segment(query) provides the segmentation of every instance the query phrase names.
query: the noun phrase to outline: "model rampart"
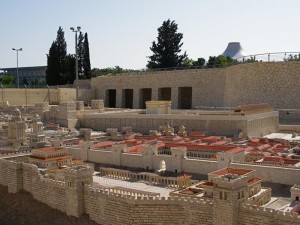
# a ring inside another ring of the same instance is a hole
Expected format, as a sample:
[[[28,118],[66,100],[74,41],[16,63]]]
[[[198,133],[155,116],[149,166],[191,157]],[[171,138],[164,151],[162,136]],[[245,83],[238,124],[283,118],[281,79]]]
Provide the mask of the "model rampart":
[[[82,167],[66,170],[66,175],[65,182],[52,180],[41,174],[36,166],[27,163],[0,159],[0,184],[8,187],[8,192],[15,192],[24,190],[32,194],[33,198],[51,207],[66,213],[68,215],[79,216],[85,212],[91,219],[100,224],[106,225],[156,224],[184,224],[188,225],[197,224],[215,225],[213,221],[216,213],[232,212],[231,210],[223,211],[214,210],[215,199],[207,200],[203,200],[195,198],[184,198],[172,196],[168,198],[151,196],[150,194],[132,190],[124,190],[117,188],[98,188],[82,183],[85,180],[89,179],[92,175],[92,171],[89,166],[86,170]],[[277,225],[282,224],[300,224],[300,218],[295,214],[285,213],[260,207],[245,205],[238,207],[238,216],[237,223],[232,225],[243,224],[273,224]],[[230,204],[224,204],[224,207],[230,206]]]
[[[239,225],[260,224],[280,225],[283,224],[289,225],[300,224],[298,214],[296,213],[292,213],[275,210],[247,204],[241,204],[239,208]]]

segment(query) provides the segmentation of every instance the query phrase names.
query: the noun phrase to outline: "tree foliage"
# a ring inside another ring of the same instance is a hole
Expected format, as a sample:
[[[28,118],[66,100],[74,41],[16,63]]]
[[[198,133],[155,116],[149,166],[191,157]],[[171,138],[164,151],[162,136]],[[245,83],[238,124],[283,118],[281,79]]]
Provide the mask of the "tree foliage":
[[[148,57],[150,60],[148,61],[147,68],[151,69],[156,68],[160,68],[177,67],[182,66],[184,60],[187,56],[185,51],[181,56],[180,54],[183,43],[181,41],[183,37],[183,34],[177,32],[178,26],[175,21],[168,20],[163,22],[162,26],[158,28],[158,33],[157,42],[153,41],[150,49],[153,53],[153,55]]]
[[[193,62],[193,66],[202,67],[205,65],[206,60],[203,58],[198,58],[197,60]]]
[[[6,85],[10,85],[14,84],[14,76],[9,74],[2,74],[1,79],[1,84]]]
[[[47,57],[47,64],[46,77],[46,81],[48,85],[56,85],[60,84],[60,79],[61,81],[60,74],[60,69],[59,64],[60,66],[59,58],[59,54],[58,47],[56,41],[54,41],[51,46],[49,50],[49,53]]]
[[[46,81],[48,85],[52,85],[71,84],[73,83],[76,77],[76,70],[75,66],[76,62],[75,56],[67,53],[67,45],[64,36],[64,30],[60,27],[58,28],[56,40],[54,40],[49,50],[49,54],[48,55],[47,60]],[[79,34],[77,46],[78,50],[78,65],[79,79],[90,78],[91,76],[91,72],[89,52],[89,45],[87,36],[86,32],[84,36],[81,31]]]
[[[92,77],[103,76],[110,74],[114,75],[122,73],[135,72],[139,71],[138,70],[126,69],[124,69],[118,66],[114,66],[116,67],[101,68],[103,69],[95,68],[94,67],[91,71],[91,73]]]
[[[70,84],[74,83],[74,81],[76,78],[76,69],[75,71],[76,61],[75,56],[71,54],[68,54],[66,57],[66,70],[65,83],[69,83]]]
[[[223,55],[218,55],[220,56],[210,56],[208,60],[207,65],[209,67],[214,67],[212,68],[219,67],[225,67],[233,64],[234,62],[234,61],[231,57],[227,57]]]
[[[67,45],[64,36],[64,32],[62,28],[60,26],[57,32],[57,34],[56,43],[58,52],[59,64],[60,73],[64,73],[65,71],[65,63],[67,52]]]
[[[90,57],[89,46],[88,35],[89,34],[85,33],[84,38],[84,49],[83,66],[84,76],[86,79],[90,79],[92,75],[91,74],[91,70]]]

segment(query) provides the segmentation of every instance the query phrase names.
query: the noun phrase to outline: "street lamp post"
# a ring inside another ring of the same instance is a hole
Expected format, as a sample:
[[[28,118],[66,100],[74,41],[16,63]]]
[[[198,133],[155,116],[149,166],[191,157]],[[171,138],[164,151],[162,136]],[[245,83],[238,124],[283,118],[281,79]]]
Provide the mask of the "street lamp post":
[[[79,98],[78,100],[79,94],[79,89],[78,74],[78,53],[77,38],[78,40],[77,36],[77,32],[80,32],[81,28],[81,27],[80,28],[79,25],[75,31],[74,27],[69,28],[74,32],[75,32],[75,53],[76,69],[75,67],[76,73],[76,99],[78,102]]]
[[[17,49],[13,48],[11,49],[17,52],[17,88],[19,88],[19,80],[18,67],[18,52],[23,50],[22,49],[22,48]]]

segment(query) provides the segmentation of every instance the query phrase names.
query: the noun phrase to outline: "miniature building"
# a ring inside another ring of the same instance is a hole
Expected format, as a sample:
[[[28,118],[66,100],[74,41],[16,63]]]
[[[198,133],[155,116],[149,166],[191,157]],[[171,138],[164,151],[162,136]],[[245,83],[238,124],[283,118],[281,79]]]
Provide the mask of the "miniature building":
[[[37,165],[38,167],[43,168],[53,168],[62,167],[60,166],[71,164],[72,160],[72,156],[68,154],[66,150],[64,148],[56,147],[58,148],[52,147],[46,147],[48,148],[44,148],[33,150],[32,151],[32,155],[28,158],[29,162]]]
[[[229,168],[225,168],[208,174],[208,180],[214,183],[214,187],[217,188],[230,189],[234,189],[237,191],[235,194],[238,200],[249,203],[258,205],[262,205],[269,201],[271,196],[270,189],[266,188],[262,189],[261,185],[262,179],[256,177],[256,170],[243,169]],[[224,193],[219,193],[220,199],[226,200],[228,196],[227,196],[226,192],[222,192]]]
[[[32,132],[33,133],[29,134],[30,140],[30,146],[34,148],[43,148],[46,144],[46,138],[44,134],[43,133],[43,123],[42,123],[40,118],[38,114],[37,114],[33,117],[32,122]]]
[[[14,111],[11,119],[8,124],[8,139],[10,143],[14,146],[19,146],[23,144],[26,140],[25,130],[27,127],[26,123],[22,120],[21,113],[19,109],[15,109],[15,111]]]
[[[293,185],[295,186],[291,187],[291,198],[293,202],[293,200],[297,201],[300,201],[299,198],[300,200],[300,185]]]
[[[104,103],[102,99],[99,99],[95,100],[91,100],[91,108],[93,109],[97,109],[104,110]]]
[[[84,102],[82,101],[76,101],[76,110],[84,110]]]
[[[171,112],[171,101],[146,101],[146,114],[170,114]]]

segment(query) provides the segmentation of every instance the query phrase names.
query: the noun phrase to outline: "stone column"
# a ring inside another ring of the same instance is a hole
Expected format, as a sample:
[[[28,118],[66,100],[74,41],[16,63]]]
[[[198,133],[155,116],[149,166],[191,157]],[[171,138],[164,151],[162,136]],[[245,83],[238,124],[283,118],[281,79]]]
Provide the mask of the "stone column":
[[[123,90],[121,89],[116,89],[116,108],[122,108],[123,107],[122,104],[123,94]]]
[[[155,101],[158,100],[158,88],[154,87],[153,89],[152,87],[152,95],[151,93],[152,97],[151,95],[151,100]]]
[[[138,109],[139,107],[140,93],[140,89],[138,88],[134,89],[133,90],[133,107],[134,109]]]
[[[171,90],[171,108],[174,109],[178,109],[178,87],[172,87]]]

